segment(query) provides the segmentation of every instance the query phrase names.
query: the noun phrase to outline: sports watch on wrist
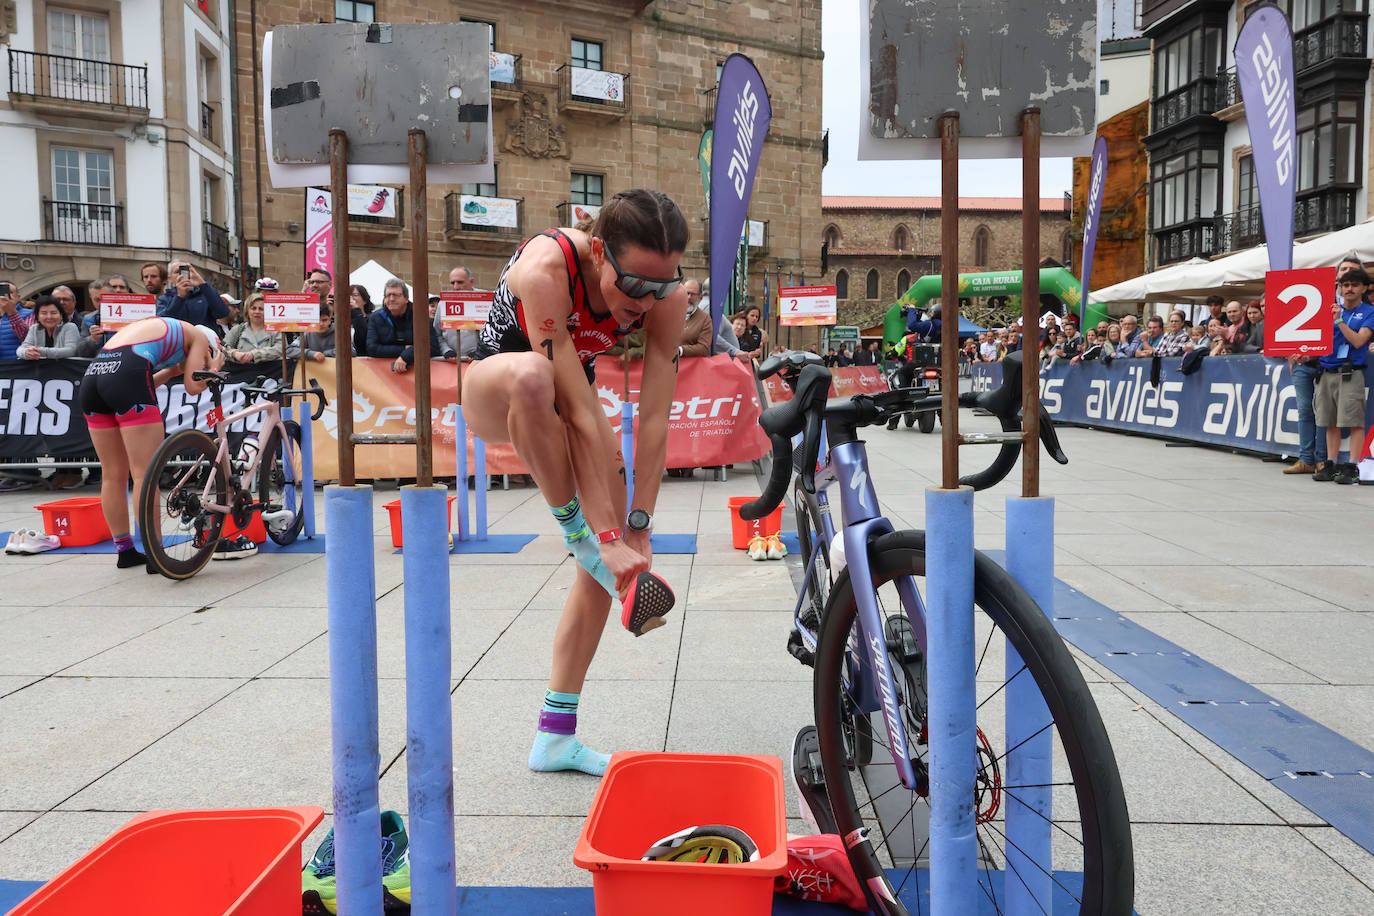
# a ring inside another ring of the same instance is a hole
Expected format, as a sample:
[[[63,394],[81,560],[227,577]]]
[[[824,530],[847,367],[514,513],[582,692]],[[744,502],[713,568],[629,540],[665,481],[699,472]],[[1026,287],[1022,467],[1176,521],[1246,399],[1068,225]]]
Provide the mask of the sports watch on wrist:
[[[634,509],[628,514],[627,521],[627,529],[638,532],[644,531],[651,532],[653,527],[652,515],[643,509]]]

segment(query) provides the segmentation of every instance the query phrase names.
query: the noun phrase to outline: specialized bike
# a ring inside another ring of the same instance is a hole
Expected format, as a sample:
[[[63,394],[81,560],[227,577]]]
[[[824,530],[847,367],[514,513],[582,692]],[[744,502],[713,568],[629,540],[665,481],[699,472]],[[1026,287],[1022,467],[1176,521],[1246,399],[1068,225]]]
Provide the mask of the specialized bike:
[[[282,418],[281,405],[290,396],[316,396],[319,402],[312,419],[320,418],[328,401],[322,388],[313,378],[309,389],[270,388],[263,377],[242,389],[249,403],[228,416],[223,413],[222,389],[229,376],[224,372],[196,371],[193,377],[207,382],[214,406],[210,416],[215,438],[194,428],[177,432],[165,440],[152,459],[139,496],[138,523],[147,561],[154,570],[171,579],[185,579],[196,574],[210,561],[228,517],[240,528],[247,527],[254,512],[259,512],[268,536],[279,545],[294,543],[304,525],[302,479],[301,430],[296,422]],[[257,435],[250,434],[238,456],[231,458],[229,426],[256,413],[265,414]]]
[[[860,429],[934,406],[935,399],[914,388],[829,400],[830,374],[811,354],[789,353],[767,359],[757,370],[761,378],[780,370],[793,378],[795,397],[764,412],[760,422],[774,445],[771,475],[762,497],[740,509],[745,518],[763,517],[780,503],[795,472],[794,502],[804,573],[788,650],[814,669],[815,750],[825,808],[817,818],[844,839],[852,866],[875,914],[898,916],[926,910],[916,873],[928,866],[929,766],[925,531],[897,531],[881,513]],[[1044,612],[1015,580],[988,556],[974,552],[977,687],[975,796],[968,800],[976,814],[980,911],[1004,912],[1008,890],[1015,882],[1038,887],[1040,910],[1053,913],[1130,914],[1133,900],[1133,856],[1127,809],[1115,758],[1099,713],[1075,662]],[[1015,354],[1003,363],[1005,384],[994,392],[961,394],[960,406],[982,409],[998,417],[1004,434],[981,437],[1001,447],[991,466],[960,481],[977,489],[993,486],[1010,472],[1020,451],[1020,360]],[[1037,789],[1053,796],[1048,822],[1052,850],[1048,869],[1025,856],[1006,830],[1007,807],[1034,804]],[[1008,755],[1031,739],[1006,739],[1009,727],[1019,735],[1050,736],[1054,775],[1048,783],[1018,784],[1008,769]],[[1038,713],[1006,719],[1008,695],[1029,682],[1044,703]],[[1052,458],[1066,463],[1052,425],[1042,408],[1040,434]],[[837,484],[840,522],[837,529],[826,489]],[[807,754],[794,754],[794,774],[802,785]],[[1007,646],[1021,659],[1007,671]]]

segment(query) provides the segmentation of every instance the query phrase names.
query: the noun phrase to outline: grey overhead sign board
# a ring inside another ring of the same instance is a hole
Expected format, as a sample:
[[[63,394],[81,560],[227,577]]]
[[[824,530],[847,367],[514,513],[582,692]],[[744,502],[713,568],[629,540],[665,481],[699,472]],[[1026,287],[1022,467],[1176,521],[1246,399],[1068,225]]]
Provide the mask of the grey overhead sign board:
[[[869,0],[869,28],[862,32],[859,158],[939,158],[939,117],[950,110],[960,113],[961,158],[1019,156],[1020,113],[1027,107],[1040,108],[1043,155],[1085,155],[1090,149],[1096,126],[1096,71],[1097,49],[1096,0]]]
[[[281,187],[320,181],[306,170],[328,165],[328,133],[336,127],[348,133],[349,180],[405,180],[409,130],[424,129],[431,181],[490,181],[491,151],[489,26],[479,23],[336,23],[277,27],[268,34],[263,53],[268,89],[264,104],[274,185]],[[483,170],[488,178],[474,177]]]

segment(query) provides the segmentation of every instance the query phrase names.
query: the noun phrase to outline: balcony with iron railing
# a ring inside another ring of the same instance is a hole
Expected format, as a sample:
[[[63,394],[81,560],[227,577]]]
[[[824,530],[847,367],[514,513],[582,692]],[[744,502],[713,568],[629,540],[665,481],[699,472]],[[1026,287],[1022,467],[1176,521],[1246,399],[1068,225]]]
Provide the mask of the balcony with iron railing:
[[[497,107],[503,107],[519,99],[522,89],[522,55],[518,54],[510,55],[506,52],[499,52],[512,58],[509,70],[499,69],[496,64],[492,64],[490,85],[492,104]]]
[[[125,243],[124,205],[71,202],[44,199],[42,203],[43,215],[43,240],[94,245],[121,245]]]
[[[230,244],[230,235],[227,228],[208,221],[202,221],[203,237],[203,253],[205,257],[222,264],[228,265],[232,264],[232,258]]]
[[[1341,59],[1366,59],[1365,49],[1367,14],[1363,12],[1339,12],[1299,31],[1294,36],[1293,60],[1295,72],[1299,73],[1323,63]]]
[[[628,86],[629,74],[621,74],[610,71],[594,70],[565,63],[557,69],[559,109],[566,112],[587,114],[604,118],[617,119],[624,117],[629,111]]]
[[[215,108],[210,104],[203,102],[200,105],[200,134],[202,138],[213,143],[215,140]]]
[[[1152,101],[1152,132],[1159,132],[1193,117],[1204,116],[1211,117],[1220,107],[1218,102],[1222,89],[1222,81],[1213,76],[1195,80]]]
[[[1265,241],[1260,206],[1254,205],[1217,217],[1217,253],[1228,253],[1240,251],[1259,245]]]
[[[468,245],[500,250],[508,249],[524,239],[524,227],[523,198],[516,199],[467,195],[451,191],[445,198],[445,234],[451,240],[461,239]]]
[[[1152,231],[1155,247],[1157,266],[1187,260],[1195,257],[1208,258],[1218,253],[1218,223],[1215,216],[1207,216]]]
[[[67,56],[8,49],[9,101],[14,108],[42,115],[79,116],[94,120],[119,123],[143,123],[149,118],[147,68]]]
[[[358,214],[348,213],[349,232],[376,233],[391,235],[399,233],[406,223],[405,188],[381,187],[377,191],[371,204],[378,211]],[[388,196],[392,205],[392,216],[384,215]]]
[[[716,101],[718,93],[718,87],[714,86],[700,91],[700,108],[703,125],[710,126],[714,124]]]
[[[584,219],[594,219],[597,211],[591,208],[600,206],[564,201],[555,206],[558,219],[558,225],[573,227]]]
[[[1357,220],[1355,207],[1358,185],[1326,186],[1321,188],[1298,192],[1294,214],[1294,236],[1300,238],[1353,226]]]

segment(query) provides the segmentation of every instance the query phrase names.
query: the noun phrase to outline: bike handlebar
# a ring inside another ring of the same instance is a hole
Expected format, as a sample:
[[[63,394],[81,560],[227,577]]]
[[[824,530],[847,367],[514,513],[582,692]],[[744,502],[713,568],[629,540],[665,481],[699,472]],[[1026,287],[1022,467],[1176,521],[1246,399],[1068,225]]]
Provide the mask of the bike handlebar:
[[[784,496],[794,468],[792,437],[803,433],[802,454],[794,467],[806,492],[814,493],[822,420],[837,424],[841,433],[884,422],[913,409],[939,409],[942,403],[941,396],[925,394],[923,389],[907,388],[826,402],[832,375],[806,352],[799,359],[788,353],[768,358],[757,369],[760,379],[791,366],[802,366],[794,387],[795,398],[768,408],[758,419],[773,445],[773,467],[761,497],[741,507],[740,516],[747,521],[762,518],[773,511]],[[1003,362],[1004,382],[995,390],[979,393],[966,392],[958,397],[961,406],[985,409],[997,417],[1004,432],[1020,431],[1022,354],[1013,351]],[[992,463],[986,469],[960,477],[960,483],[981,491],[1003,480],[1012,470],[1022,446],[1019,441],[1002,443]],[[1040,439],[1056,463],[1067,463],[1049,414],[1040,407]]]
[[[278,400],[288,396],[317,397],[317,408],[312,412],[311,419],[317,421],[322,417],[328,402],[325,392],[316,379],[310,378],[310,387],[305,389],[291,389],[279,387],[271,388],[267,387],[268,377],[259,375],[252,385],[243,385],[243,391],[249,395],[258,395]],[[225,371],[195,370],[193,374],[193,379],[209,382],[218,398],[219,387],[228,382],[229,376]]]

